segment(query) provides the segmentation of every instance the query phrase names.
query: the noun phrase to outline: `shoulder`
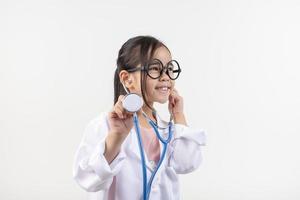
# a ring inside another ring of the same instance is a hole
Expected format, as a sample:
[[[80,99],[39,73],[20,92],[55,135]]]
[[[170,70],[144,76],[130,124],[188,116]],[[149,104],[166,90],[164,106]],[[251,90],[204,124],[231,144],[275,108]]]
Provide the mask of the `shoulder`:
[[[181,124],[174,124],[175,139],[176,138],[181,138],[193,140],[197,143],[201,145],[205,145],[206,141],[206,130],[198,128],[192,128],[188,126]]]
[[[107,116],[108,116],[108,112],[101,112],[89,121],[86,126],[84,131],[85,139],[88,140],[94,140],[100,138],[101,138],[107,134],[109,127]]]
[[[97,127],[103,124],[104,123],[108,122],[107,121],[108,112],[102,112],[100,113],[94,117],[88,122],[87,127]]]

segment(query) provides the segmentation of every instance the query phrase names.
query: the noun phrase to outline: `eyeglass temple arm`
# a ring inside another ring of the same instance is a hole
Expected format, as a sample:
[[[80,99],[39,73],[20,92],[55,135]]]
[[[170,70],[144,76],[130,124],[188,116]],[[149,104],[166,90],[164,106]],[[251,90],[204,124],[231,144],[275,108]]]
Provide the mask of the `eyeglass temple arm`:
[[[144,71],[145,69],[145,68],[143,65],[142,67],[138,67],[127,69],[126,71],[130,72],[134,72],[139,70]]]

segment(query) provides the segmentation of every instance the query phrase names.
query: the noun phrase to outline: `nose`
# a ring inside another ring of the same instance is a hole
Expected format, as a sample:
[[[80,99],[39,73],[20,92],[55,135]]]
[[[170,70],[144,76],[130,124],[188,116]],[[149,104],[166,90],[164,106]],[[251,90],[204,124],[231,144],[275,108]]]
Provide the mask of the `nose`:
[[[162,73],[160,79],[162,81],[166,81],[170,80],[170,78],[167,73],[167,68],[164,68],[162,71]]]

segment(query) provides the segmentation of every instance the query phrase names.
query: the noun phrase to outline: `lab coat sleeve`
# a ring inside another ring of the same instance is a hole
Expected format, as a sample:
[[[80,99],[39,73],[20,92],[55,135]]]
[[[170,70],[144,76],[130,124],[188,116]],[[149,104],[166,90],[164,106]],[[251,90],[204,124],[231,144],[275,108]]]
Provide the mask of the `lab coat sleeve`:
[[[198,129],[193,129],[187,126],[179,124],[175,124],[173,129],[174,133],[174,137],[171,142],[170,149],[169,165],[174,169],[177,174],[185,174],[193,171],[198,168],[202,160],[201,147],[205,145],[206,139],[206,134],[203,129],[197,130]]]
[[[80,186],[84,189],[89,192],[96,192],[101,190],[105,190],[109,188],[113,180],[113,178],[120,170],[126,157],[122,147],[121,150],[115,159],[109,165],[103,154],[105,149],[105,139],[109,128],[105,113],[102,115],[91,121],[87,126],[84,132],[84,136],[76,152],[73,167],[73,177]]]

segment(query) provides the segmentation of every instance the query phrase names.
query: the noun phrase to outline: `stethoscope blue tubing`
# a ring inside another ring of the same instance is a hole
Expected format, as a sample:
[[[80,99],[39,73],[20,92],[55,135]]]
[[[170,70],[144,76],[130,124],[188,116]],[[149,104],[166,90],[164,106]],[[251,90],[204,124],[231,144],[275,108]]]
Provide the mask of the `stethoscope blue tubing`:
[[[148,121],[154,130],[156,134],[156,135],[163,144],[163,148],[162,155],[154,171],[151,175],[149,182],[147,184],[147,173],[145,157],[143,148],[139,125],[138,118],[136,113],[134,113],[134,123],[137,135],[139,148],[140,152],[142,165],[143,183],[143,200],[147,200],[149,199],[152,183],[155,176],[165,157],[166,152],[168,143],[169,143],[172,137],[172,132],[171,127],[172,129],[172,124],[173,123],[169,122],[169,131],[168,138],[165,140],[162,138],[158,131],[156,127],[156,125],[153,121],[149,120]]]

